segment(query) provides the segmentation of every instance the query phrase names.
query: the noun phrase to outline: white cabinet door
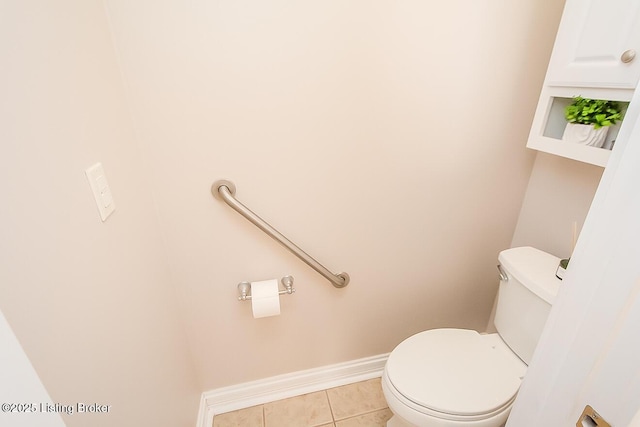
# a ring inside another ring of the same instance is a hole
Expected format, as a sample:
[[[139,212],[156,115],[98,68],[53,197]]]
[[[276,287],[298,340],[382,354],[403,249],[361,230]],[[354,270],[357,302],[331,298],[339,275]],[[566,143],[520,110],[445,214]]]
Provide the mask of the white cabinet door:
[[[635,88],[640,74],[640,0],[567,0],[556,40],[548,71],[546,84],[553,86],[598,87],[607,88]],[[628,56],[634,51],[637,57],[629,62],[624,62],[622,58],[626,51]]]

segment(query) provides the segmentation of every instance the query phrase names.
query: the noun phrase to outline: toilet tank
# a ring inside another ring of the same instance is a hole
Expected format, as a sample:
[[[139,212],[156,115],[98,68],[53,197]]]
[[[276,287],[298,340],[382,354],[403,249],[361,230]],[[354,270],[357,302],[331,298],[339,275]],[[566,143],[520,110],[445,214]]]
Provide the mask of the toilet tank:
[[[499,258],[500,267],[508,279],[500,281],[494,324],[499,334],[508,346],[528,365],[530,361],[543,329],[552,305],[558,292],[561,281],[555,275],[560,259],[552,255],[531,247],[519,247],[505,250],[500,253]]]

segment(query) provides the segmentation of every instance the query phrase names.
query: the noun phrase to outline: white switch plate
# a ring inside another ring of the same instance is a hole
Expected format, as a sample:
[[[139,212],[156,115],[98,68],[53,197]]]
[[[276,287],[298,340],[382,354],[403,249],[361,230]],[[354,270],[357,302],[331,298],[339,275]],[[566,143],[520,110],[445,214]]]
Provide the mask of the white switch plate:
[[[85,170],[85,172],[94,195],[95,200],[100,214],[101,220],[104,222],[115,209],[115,204],[101,163],[97,163]]]

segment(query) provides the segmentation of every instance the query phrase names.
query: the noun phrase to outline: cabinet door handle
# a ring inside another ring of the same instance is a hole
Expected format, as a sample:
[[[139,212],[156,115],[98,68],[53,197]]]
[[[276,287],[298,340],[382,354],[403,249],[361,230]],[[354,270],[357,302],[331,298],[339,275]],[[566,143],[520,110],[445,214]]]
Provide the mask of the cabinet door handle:
[[[635,58],[636,54],[635,50],[631,49],[629,49],[622,53],[621,57],[621,61],[624,63],[628,63],[632,62]]]

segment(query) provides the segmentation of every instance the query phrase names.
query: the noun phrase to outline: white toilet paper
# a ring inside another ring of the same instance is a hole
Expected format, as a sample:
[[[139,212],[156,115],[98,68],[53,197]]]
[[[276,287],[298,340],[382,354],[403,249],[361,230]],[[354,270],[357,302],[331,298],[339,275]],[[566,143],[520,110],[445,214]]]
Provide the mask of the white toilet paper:
[[[258,318],[279,315],[280,311],[279,286],[277,279],[272,279],[270,280],[260,281],[251,283],[251,299],[253,315],[254,318]]]

